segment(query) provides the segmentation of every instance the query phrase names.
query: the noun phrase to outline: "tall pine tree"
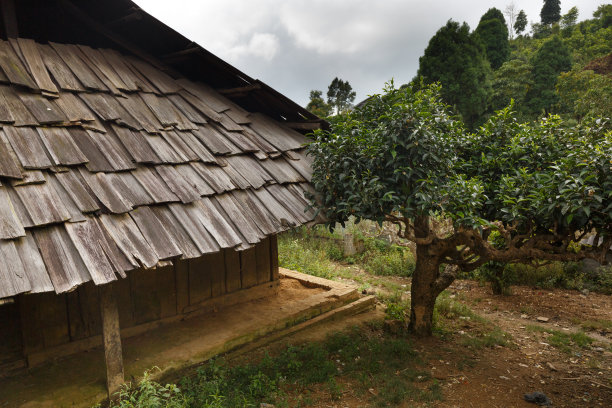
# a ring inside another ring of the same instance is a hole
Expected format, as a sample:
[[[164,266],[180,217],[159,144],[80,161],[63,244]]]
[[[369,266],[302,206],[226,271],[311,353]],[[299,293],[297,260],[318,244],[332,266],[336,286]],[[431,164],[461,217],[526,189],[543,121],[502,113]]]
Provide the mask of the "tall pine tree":
[[[536,53],[532,60],[533,69],[532,74],[533,85],[527,96],[529,107],[533,113],[550,112],[552,107],[558,102],[558,95],[555,88],[558,76],[561,72],[565,72],[571,70],[571,57],[568,48],[558,36],[555,36],[544,43]]]
[[[493,69],[497,69],[509,58],[510,50],[508,36],[508,30],[505,19],[501,11],[496,8],[491,8],[482,16],[475,32],[483,43],[485,47],[487,58]]]
[[[561,13],[560,0],[544,0],[544,4],[540,14],[541,19],[541,23],[545,25],[549,25],[555,23],[559,21],[561,17]]]
[[[418,76],[422,77],[425,83],[441,82],[442,86],[442,95],[447,103],[455,106],[468,126],[473,127],[481,122],[488,107],[492,91],[491,83],[492,73],[482,43],[470,33],[469,26],[464,22],[461,26],[458,22],[450,21],[431,38],[423,56],[419,60]]]
[[[520,35],[525,29],[528,23],[527,17],[525,12],[523,11],[525,10],[520,10],[519,14],[518,15],[514,24],[514,28],[517,35]]]

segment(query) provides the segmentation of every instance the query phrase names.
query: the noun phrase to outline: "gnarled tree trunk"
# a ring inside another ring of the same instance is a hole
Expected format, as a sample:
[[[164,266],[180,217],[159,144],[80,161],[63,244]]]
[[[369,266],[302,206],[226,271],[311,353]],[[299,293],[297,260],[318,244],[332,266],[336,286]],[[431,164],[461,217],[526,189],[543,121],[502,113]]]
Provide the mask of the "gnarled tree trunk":
[[[419,337],[431,336],[433,327],[433,316],[435,303],[439,292],[435,287],[435,282],[439,274],[440,262],[439,258],[430,254],[430,245],[417,245],[417,256],[415,269],[412,276],[411,295],[411,306],[409,330]]]
[[[435,240],[427,244],[417,242],[416,255],[416,265],[412,276],[411,295],[411,310],[410,315],[409,330],[416,335],[420,337],[432,336],[434,306],[438,295],[444,288],[438,280],[440,273],[440,267],[442,258],[439,249],[435,247],[440,243]],[[414,224],[415,234],[416,238],[427,238],[430,234],[429,217],[415,217]],[[442,285],[447,287],[450,283]]]

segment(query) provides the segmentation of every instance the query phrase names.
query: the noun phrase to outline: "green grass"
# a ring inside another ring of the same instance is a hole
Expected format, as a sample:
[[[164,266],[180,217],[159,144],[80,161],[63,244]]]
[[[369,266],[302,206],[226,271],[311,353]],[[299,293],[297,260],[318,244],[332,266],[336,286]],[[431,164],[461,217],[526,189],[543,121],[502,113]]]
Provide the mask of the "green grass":
[[[497,346],[502,346],[504,347],[509,345],[509,335],[497,327],[495,327],[490,331],[483,334],[478,334],[474,336],[468,334],[462,339],[460,343],[465,346],[469,348],[475,349],[490,348]]]
[[[592,331],[601,331],[612,332],[612,321],[608,320],[586,320],[586,321],[578,319],[571,319],[572,323],[581,326],[583,330]]]
[[[546,339],[547,343],[557,348],[567,354],[573,354],[578,349],[585,349],[590,347],[594,340],[583,332],[582,331],[576,332],[568,332],[566,333],[561,331],[534,325],[527,326],[527,330],[533,332],[546,333],[549,335]]]
[[[425,402],[442,399],[441,387],[429,376],[427,368],[407,338],[386,333],[376,326],[365,326],[329,336],[324,342],[309,343],[299,346],[287,346],[273,356],[267,354],[259,360],[245,364],[233,365],[221,358],[210,361],[191,375],[182,379],[178,385],[172,384],[162,385],[151,380],[148,372],[137,385],[124,387],[119,395],[119,399],[111,404],[109,408],[183,408],[258,407],[261,402],[272,403],[278,407],[301,406],[313,403],[310,394],[314,389],[325,393],[333,400],[340,399],[343,393],[341,378],[352,380],[354,392],[378,406],[395,406],[408,399]],[[377,391],[372,396],[370,389]]]
[[[441,316],[451,320],[461,317],[468,318],[473,321],[481,323],[490,323],[489,321],[476,313],[466,305],[450,297],[450,295],[447,291],[443,291],[439,296],[436,302],[434,316],[437,321]]]
[[[357,233],[356,240],[363,242],[363,250],[351,257],[345,257],[343,254],[341,237],[323,227],[316,227],[309,229],[304,227],[282,234],[279,238],[279,266],[330,279],[341,277],[348,277],[343,267],[339,267],[338,263],[342,262],[343,266],[355,264],[374,276],[411,276],[414,269],[414,259],[411,252],[406,248],[389,244],[381,240]]]
[[[575,290],[587,289],[591,291],[607,294],[612,294],[612,267],[601,267],[592,271],[582,269],[580,264],[575,262],[555,262],[538,268],[522,264],[514,264],[502,265],[500,270],[495,271],[486,265],[467,276],[482,281],[496,282],[502,286],[504,293],[509,294],[511,285],[522,285],[547,289],[556,288]]]

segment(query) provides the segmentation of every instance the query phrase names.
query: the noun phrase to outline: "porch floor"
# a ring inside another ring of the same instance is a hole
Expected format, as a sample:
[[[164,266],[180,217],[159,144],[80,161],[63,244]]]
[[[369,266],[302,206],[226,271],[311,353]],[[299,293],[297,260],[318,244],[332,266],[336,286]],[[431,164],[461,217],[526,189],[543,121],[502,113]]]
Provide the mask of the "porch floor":
[[[139,335],[122,340],[125,376],[126,382],[138,379],[144,371],[155,367],[155,377],[169,375],[223,353],[270,335],[277,338],[283,330],[357,300],[359,296],[354,287],[282,269],[280,283],[275,294],[243,303],[214,307],[212,312],[165,324]],[[101,346],[87,351],[77,353],[27,370],[7,378],[0,378],[0,407],[88,407],[106,398],[104,353]]]

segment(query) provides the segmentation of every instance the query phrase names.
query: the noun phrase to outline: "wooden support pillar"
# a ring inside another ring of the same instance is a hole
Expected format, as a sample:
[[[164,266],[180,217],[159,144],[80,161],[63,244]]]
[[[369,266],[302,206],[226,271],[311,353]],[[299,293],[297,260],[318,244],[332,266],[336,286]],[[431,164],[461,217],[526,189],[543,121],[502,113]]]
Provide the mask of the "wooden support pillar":
[[[270,239],[270,255],[271,277],[271,281],[275,281],[279,279],[279,271],[278,254],[278,250],[277,235],[271,235],[269,239]]]
[[[107,387],[109,398],[116,392],[124,382],[124,375],[122,353],[122,347],[120,334],[119,315],[113,284],[107,284],[99,287],[100,299],[100,308],[102,320],[103,340],[105,355],[107,378]]]

